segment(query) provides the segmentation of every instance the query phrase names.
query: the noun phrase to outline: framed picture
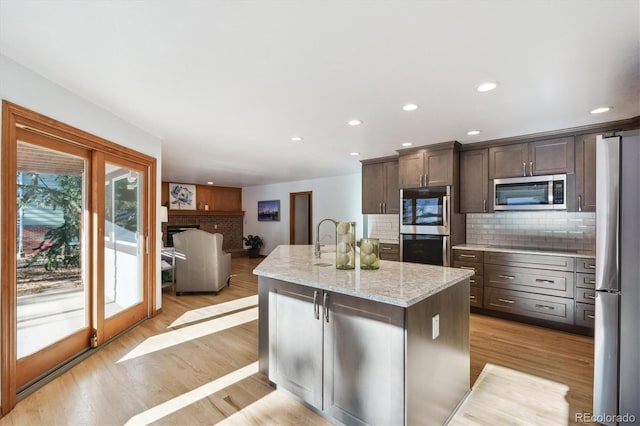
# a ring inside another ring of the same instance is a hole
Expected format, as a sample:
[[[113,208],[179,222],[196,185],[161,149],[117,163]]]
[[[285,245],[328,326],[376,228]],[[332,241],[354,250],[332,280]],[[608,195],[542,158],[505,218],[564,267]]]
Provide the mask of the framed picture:
[[[188,184],[170,183],[169,186],[169,203],[170,209],[179,210],[196,210],[196,186]]]
[[[270,200],[268,201],[258,201],[258,221],[280,221],[280,200]]]

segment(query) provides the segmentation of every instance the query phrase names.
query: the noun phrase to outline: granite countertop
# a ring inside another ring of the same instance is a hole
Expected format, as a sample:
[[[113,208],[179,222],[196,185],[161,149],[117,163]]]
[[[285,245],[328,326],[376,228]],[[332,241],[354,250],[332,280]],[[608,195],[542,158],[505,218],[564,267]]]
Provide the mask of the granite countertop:
[[[409,307],[473,275],[472,271],[461,269],[381,260],[379,270],[360,270],[358,258],[356,264],[356,269],[347,271],[335,269],[335,252],[323,253],[320,259],[314,256],[314,247],[303,245],[280,245],[254,269],[254,274],[289,282],[402,307]]]
[[[578,258],[591,258],[595,259],[595,253],[591,251],[569,250],[540,249],[534,248],[493,246],[491,245],[469,244],[461,244],[451,247],[454,249],[498,252],[515,253],[546,255],[562,256]]]

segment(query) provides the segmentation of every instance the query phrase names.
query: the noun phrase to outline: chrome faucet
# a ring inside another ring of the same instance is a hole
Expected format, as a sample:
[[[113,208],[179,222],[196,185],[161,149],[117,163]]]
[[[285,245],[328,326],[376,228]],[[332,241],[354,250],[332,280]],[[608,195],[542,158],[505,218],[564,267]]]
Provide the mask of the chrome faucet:
[[[329,218],[325,218],[318,222],[316,229],[316,234],[315,249],[314,251],[315,257],[320,258],[321,256],[320,236],[319,234],[320,226],[323,222],[328,221],[333,222],[336,227],[338,224],[338,222],[334,220]]]

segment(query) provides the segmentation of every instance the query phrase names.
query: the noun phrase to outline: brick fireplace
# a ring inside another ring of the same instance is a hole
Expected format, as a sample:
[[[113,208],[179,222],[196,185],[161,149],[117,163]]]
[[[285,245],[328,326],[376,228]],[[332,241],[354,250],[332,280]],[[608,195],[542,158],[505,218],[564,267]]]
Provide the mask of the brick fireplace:
[[[182,211],[180,215],[173,215],[169,213],[169,221],[162,226],[164,244],[166,244],[167,228],[169,226],[199,227],[199,229],[212,233],[221,233],[223,236],[223,249],[231,251],[232,250],[243,250],[243,216],[235,215],[222,215],[219,213],[207,215],[200,211],[196,211],[195,215],[189,215]]]

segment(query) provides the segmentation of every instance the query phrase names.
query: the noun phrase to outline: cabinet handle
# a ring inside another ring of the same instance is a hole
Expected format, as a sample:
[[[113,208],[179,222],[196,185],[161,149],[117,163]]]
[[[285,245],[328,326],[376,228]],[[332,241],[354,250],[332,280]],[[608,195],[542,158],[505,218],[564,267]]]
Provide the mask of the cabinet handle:
[[[538,308],[550,310],[554,310],[555,308],[556,307],[546,305],[538,304],[536,304],[535,307]]]
[[[523,162],[522,165],[522,173],[523,177],[526,177],[526,162]]]
[[[513,304],[516,302],[512,300],[499,298],[498,300],[501,302],[506,303]]]
[[[595,286],[595,279],[586,279],[583,281],[587,284],[594,284]]]
[[[386,213],[386,202],[383,202],[383,213]]]
[[[323,312],[324,318],[327,323],[329,323],[329,312],[328,297],[328,293],[325,292],[323,298]]]
[[[596,298],[594,294],[589,293],[585,293],[584,296],[585,300],[586,299],[596,300],[594,299]]]
[[[477,274],[476,269],[473,267],[461,266],[458,267],[459,269],[470,270],[474,272],[474,274]]]
[[[476,255],[462,254],[460,254],[459,257],[463,258],[476,259]]]
[[[533,176],[533,161],[530,161],[530,176]]]
[[[486,206],[486,199],[483,199],[483,212],[486,212],[487,211]]]
[[[314,309],[314,317],[317,321],[319,318],[319,308],[318,291],[314,291],[313,299]]]
[[[534,281],[542,283],[554,284],[556,282],[552,280],[541,279],[537,279]]]
[[[587,318],[591,319],[595,319],[595,315],[593,315],[589,314],[588,316],[587,314]]]
[[[585,269],[596,269],[596,265],[595,264],[591,264],[585,263],[584,266]]]
[[[578,195],[578,212],[581,212],[582,210],[582,199],[581,195]]]
[[[476,280],[474,279],[470,279],[470,283],[473,284],[477,283],[476,282]]]
[[[390,247],[381,247],[382,250],[386,250],[389,251],[393,249]]]
[[[506,275],[498,275],[499,278],[509,279],[512,280],[516,278],[514,276]]]
[[[470,295],[470,300],[474,300],[477,298],[473,295]]]

